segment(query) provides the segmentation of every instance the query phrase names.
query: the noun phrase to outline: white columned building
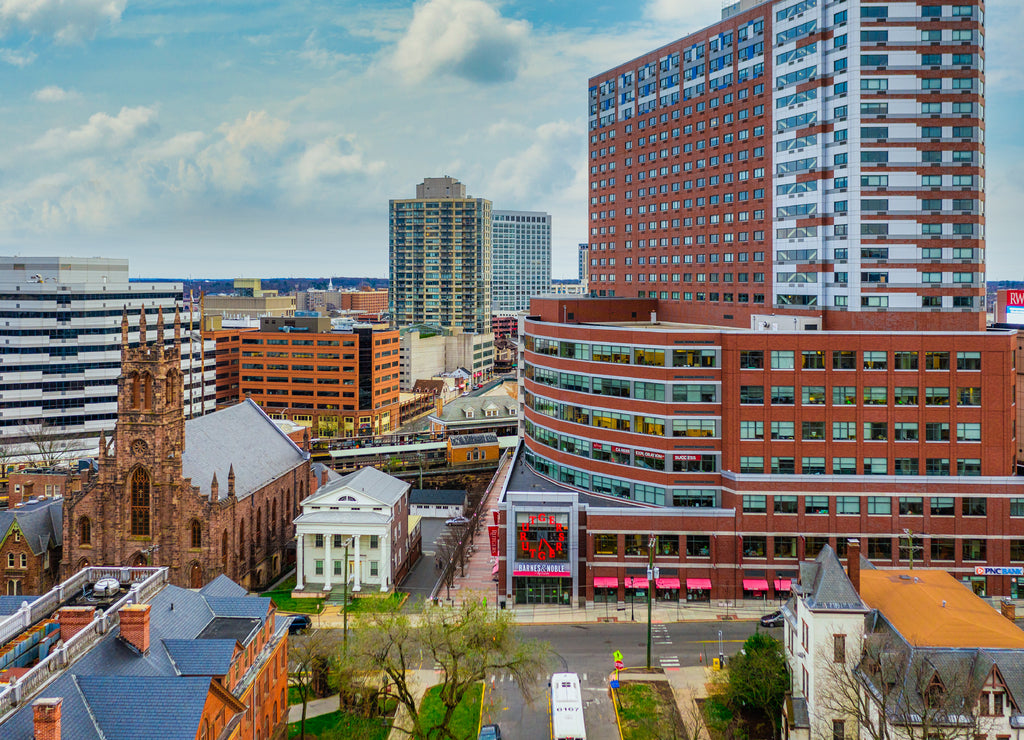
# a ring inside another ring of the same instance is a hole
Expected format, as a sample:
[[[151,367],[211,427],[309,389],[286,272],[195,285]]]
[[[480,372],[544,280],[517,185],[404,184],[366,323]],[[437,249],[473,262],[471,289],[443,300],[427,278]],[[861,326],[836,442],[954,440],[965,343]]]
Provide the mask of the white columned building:
[[[385,592],[393,590],[397,576],[405,572],[410,556],[419,553],[419,516],[409,516],[409,498],[410,484],[368,467],[328,483],[300,503],[302,514],[295,520],[297,544],[297,569],[296,596],[320,596],[344,586],[346,571],[351,592],[373,589]]]

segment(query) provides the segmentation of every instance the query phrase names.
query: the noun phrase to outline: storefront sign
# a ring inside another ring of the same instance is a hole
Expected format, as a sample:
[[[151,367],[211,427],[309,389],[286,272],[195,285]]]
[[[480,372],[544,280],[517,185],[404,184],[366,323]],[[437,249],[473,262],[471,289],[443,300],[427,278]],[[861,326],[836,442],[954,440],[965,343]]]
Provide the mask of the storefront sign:
[[[664,460],[665,458],[664,453],[652,452],[639,449],[635,451],[635,455],[639,457],[657,460]]]
[[[679,461],[699,461],[702,459],[702,455],[690,454],[674,454],[674,460]]]
[[[517,544],[516,557],[518,560],[555,561],[568,562],[567,534],[569,513],[538,513],[516,512]]]
[[[564,564],[550,563],[524,562],[514,562],[513,576],[536,576],[559,577],[571,577],[571,573]]]
[[[979,566],[975,568],[975,575],[982,576],[1020,576],[1024,575],[1024,567],[993,567]]]
[[[488,525],[488,532],[490,545],[491,556],[497,556],[499,548],[499,527],[496,525]]]

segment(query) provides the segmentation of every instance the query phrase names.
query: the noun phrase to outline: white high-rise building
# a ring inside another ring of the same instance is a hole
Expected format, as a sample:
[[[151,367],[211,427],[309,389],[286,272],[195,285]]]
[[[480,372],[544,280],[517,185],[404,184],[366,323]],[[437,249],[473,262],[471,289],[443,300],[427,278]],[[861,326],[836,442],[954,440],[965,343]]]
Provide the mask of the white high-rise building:
[[[145,307],[148,332],[156,332],[158,310],[163,310],[166,340],[173,339],[174,312],[182,297],[181,282],[129,281],[127,259],[40,257],[0,257],[0,444],[28,453],[33,445],[24,443],[42,428],[54,436],[76,438],[75,447],[87,455],[95,449],[99,431],[112,432],[117,414],[117,379],[120,373],[121,315],[127,310],[130,327],[130,342],[137,343],[140,310]],[[215,344],[211,341],[204,346],[197,327],[191,342],[187,314],[182,314],[182,370],[184,378],[184,404],[186,416],[197,416],[215,409]]]
[[[492,281],[491,290],[493,311],[516,311],[529,309],[529,298],[551,291],[551,215],[543,212],[494,210],[492,214]]]

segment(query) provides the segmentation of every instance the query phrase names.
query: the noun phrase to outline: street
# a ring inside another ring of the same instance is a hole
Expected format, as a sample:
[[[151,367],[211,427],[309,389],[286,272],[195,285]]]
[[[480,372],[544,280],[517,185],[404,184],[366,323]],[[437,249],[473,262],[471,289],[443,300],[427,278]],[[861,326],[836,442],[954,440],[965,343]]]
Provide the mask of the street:
[[[444,519],[440,518],[421,518],[422,556],[396,590],[411,594],[405,605],[405,611],[419,610],[421,602],[429,597],[432,590],[438,579],[440,571],[436,568],[435,559],[436,552],[435,548],[437,538],[445,528]]]
[[[608,687],[608,679],[613,670],[612,652],[621,650],[627,668],[644,666],[646,661],[646,622],[522,626],[526,638],[546,641],[553,647],[554,659],[549,672],[566,671],[579,673],[583,692],[585,721],[589,740],[618,740],[618,732]],[[756,622],[687,622],[652,625],[652,665],[671,672],[685,665],[696,665],[717,656],[719,631],[721,631],[725,656],[735,655],[746,638],[756,630]],[[488,678],[482,722],[500,724],[503,738],[529,740],[549,737],[547,682],[549,675],[541,676],[535,684],[533,702],[527,706],[516,686],[507,674],[498,674]],[[780,630],[767,630],[771,634],[781,639]]]

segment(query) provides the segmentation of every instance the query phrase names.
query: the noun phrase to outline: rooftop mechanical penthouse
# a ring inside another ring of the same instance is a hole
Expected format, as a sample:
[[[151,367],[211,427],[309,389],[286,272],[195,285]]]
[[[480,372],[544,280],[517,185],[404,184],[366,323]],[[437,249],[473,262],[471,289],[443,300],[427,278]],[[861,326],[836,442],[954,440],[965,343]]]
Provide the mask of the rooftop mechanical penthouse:
[[[984,5],[863,0],[781,0],[756,4],[745,0],[723,11],[723,21],[592,77],[589,84],[590,294],[661,299],[663,319],[749,327],[751,314],[782,313],[818,318],[821,329],[860,330],[933,328],[940,312],[942,329],[980,330],[984,321]]]

